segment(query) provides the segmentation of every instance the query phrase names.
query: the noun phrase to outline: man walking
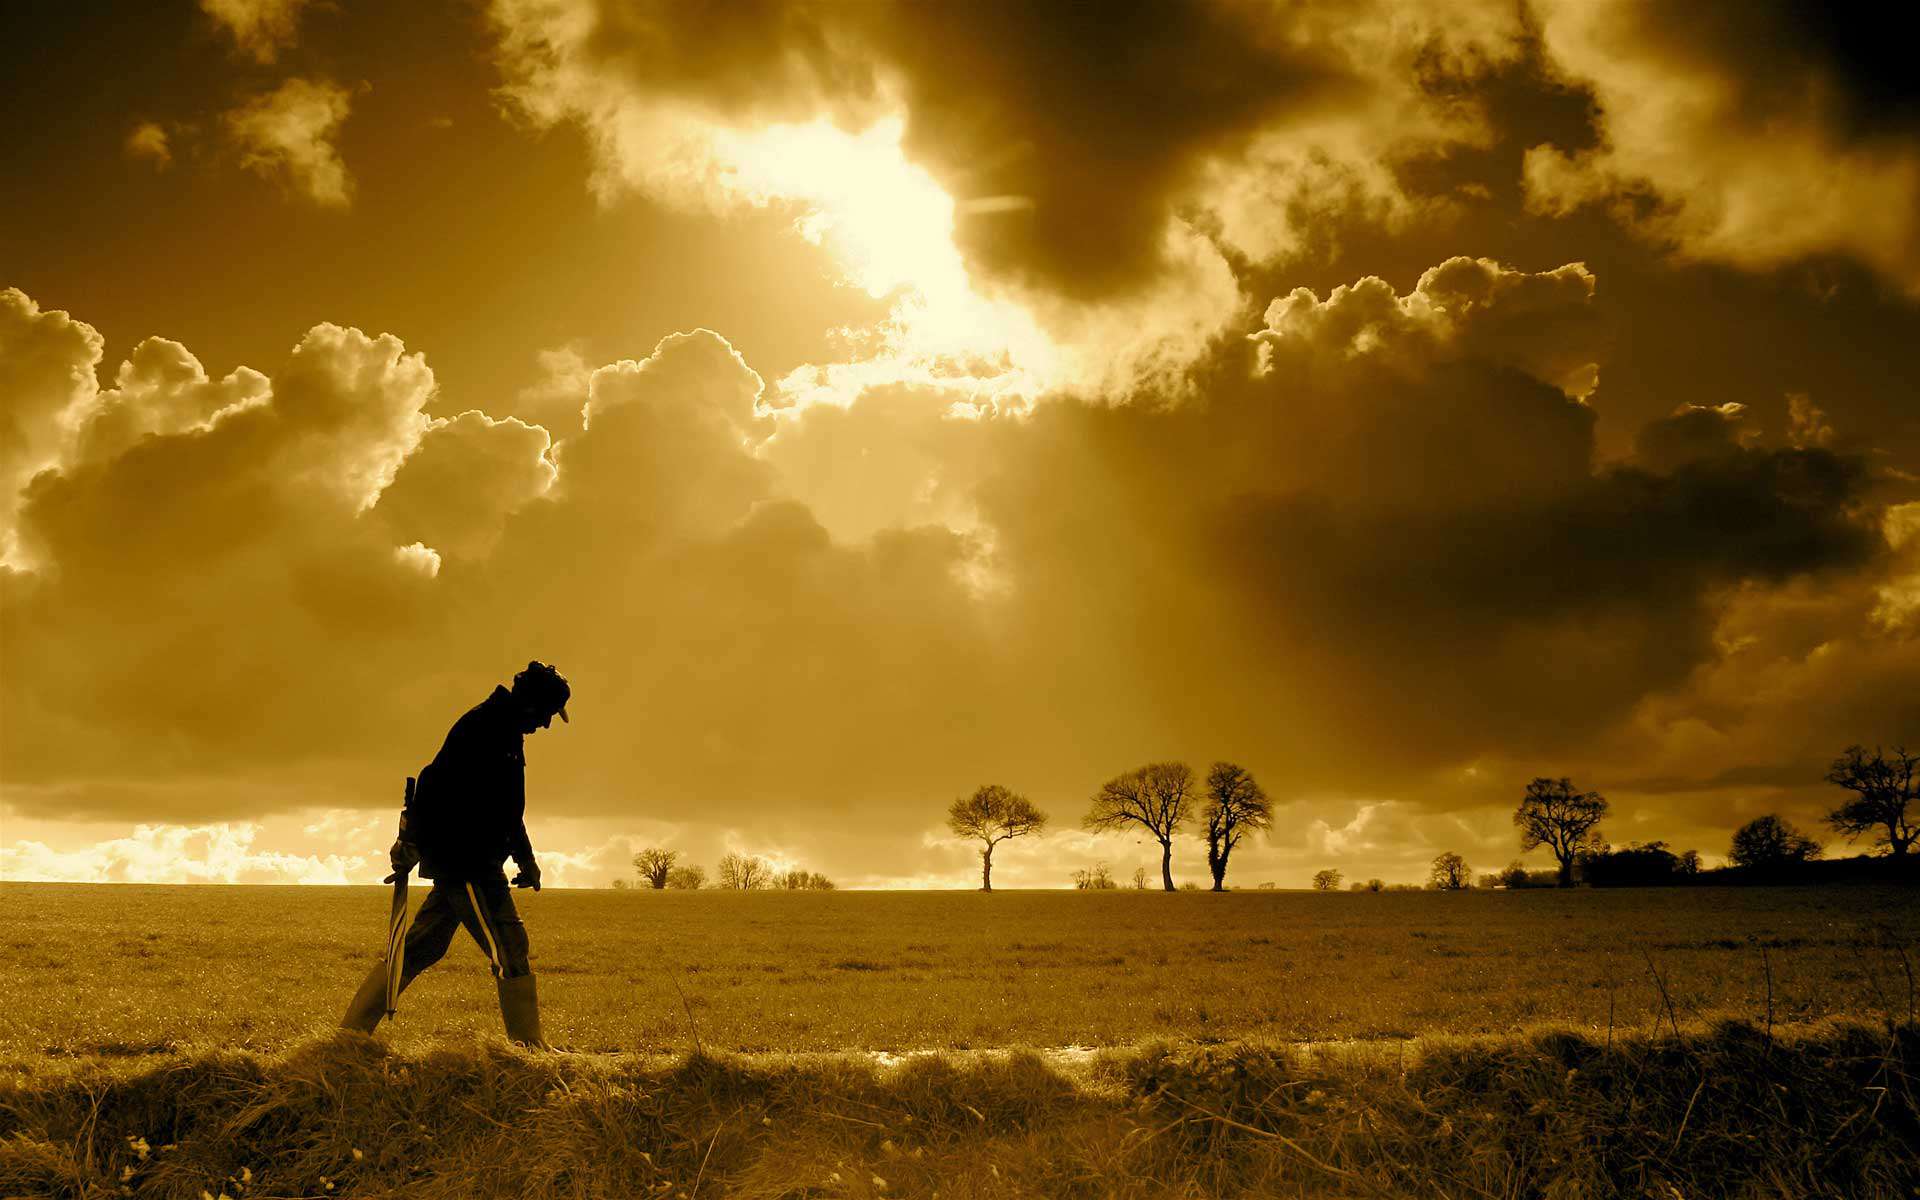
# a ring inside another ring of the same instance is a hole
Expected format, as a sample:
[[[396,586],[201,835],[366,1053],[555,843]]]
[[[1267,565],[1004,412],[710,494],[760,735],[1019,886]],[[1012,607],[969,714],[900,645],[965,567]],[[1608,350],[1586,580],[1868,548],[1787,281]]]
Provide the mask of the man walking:
[[[528,1045],[543,1046],[527,935],[516,911],[502,863],[510,856],[518,869],[511,886],[541,888],[541,876],[525,828],[524,736],[549,726],[554,715],[566,722],[570,687],[554,667],[535,661],[514,677],[511,690],[502,686],[456,721],[438,754],[422,773],[400,820],[399,835],[389,852],[395,880],[418,863],[422,876],[435,882],[403,943],[400,990],[445,954],[458,926],[464,926],[489,958],[508,1038]],[[387,1011],[387,965],[384,960],[373,968],[354,995],[341,1026],[370,1034]]]

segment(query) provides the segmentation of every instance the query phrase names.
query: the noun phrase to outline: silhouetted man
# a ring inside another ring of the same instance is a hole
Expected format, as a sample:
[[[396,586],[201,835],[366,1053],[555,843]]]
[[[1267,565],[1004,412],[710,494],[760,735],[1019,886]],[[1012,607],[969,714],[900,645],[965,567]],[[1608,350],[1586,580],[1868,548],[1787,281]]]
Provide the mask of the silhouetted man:
[[[438,754],[422,773],[400,820],[399,835],[389,852],[395,880],[415,865],[434,885],[404,940],[400,990],[445,954],[458,926],[465,926],[490,960],[508,1038],[530,1045],[543,1045],[526,929],[517,914],[502,864],[510,856],[518,869],[511,886],[541,888],[541,875],[525,828],[524,736],[549,726],[554,715],[566,721],[570,687],[554,667],[535,661],[514,677],[512,688],[499,687],[455,723]],[[371,1033],[386,1010],[387,968],[384,959],[366,976],[342,1021],[343,1027]]]

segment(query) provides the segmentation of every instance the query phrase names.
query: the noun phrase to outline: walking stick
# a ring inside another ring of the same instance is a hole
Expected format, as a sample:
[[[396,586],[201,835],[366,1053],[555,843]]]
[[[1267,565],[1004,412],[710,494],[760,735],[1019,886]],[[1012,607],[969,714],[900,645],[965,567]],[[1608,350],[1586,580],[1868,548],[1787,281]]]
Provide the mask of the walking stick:
[[[410,865],[397,868],[389,878],[393,885],[385,959],[386,967],[385,1015],[389,1020],[395,1015],[404,971],[404,945],[410,922],[408,898],[408,879],[411,869]],[[416,788],[416,779],[409,776],[406,780],[403,812],[410,808]]]

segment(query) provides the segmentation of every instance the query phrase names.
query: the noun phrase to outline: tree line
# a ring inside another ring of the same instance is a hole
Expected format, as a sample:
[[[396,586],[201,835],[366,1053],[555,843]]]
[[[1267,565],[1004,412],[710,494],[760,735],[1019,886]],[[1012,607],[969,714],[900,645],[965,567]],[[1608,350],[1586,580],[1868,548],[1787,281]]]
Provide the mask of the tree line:
[[[780,871],[762,857],[730,852],[718,861],[712,886],[720,890],[801,890],[824,891],[836,890],[834,882],[824,874],[796,867]],[[658,847],[648,847],[635,855],[632,861],[639,885],[652,890],[699,890],[710,886],[705,868],[693,863],[681,863],[679,851]],[[615,889],[625,890],[635,886],[632,881],[616,880]]]
[[[1513,815],[1522,853],[1545,847],[1556,861],[1554,871],[1530,871],[1517,859],[1501,871],[1476,876],[1461,854],[1445,850],[1431,862],[1425,888],[1452,891],[1473,887],[1570,887],[1578,880],[1598,885],[1679,881],[1702,873],[1697,851],[1676,853],[1662,841],[1611,847],[1598,831],[1611,806],[1599,792],[1579,790],[1569,778],[1538,777],[1529,783]],[[1182,762],[1162,760],[1116,775],[1093,792],[1079,825],[1095,832],[1143,831],[1159,845],[1161,889],[1176,891],[1172,868],[1175,837],[1194,827],[1203,839],[1213,891],[1224,891],[1231,857],[1248,833],[1271,829],[1272,801],[1250,772],[1236,763],[1215,761],[1202,781]],[[1824,820],[1849,841],[1868,834],[1892,859],[1906,860],[1920,834],[1920,754],[1850,746],[1832,764],[1823,778],[1848,794]],[[732,852],[720,858],[711,885],[706,871],[668,848],[648,847],[632,859],[639,885],[653,889],[834,890],[828,876],[799,868],[779,870],[763,858]],[[1045,832],[1051,819],[1025,796],[999,784],[986,784],[949,805],[946,824],[955,835],[980,842],[981,890],[991,892],[995,850],[1005,841]],[[1821,857],[1821,845],[1776,814],[1765,814],[1743,824],[1733,835],[1728,860],[1736,867],[1760,872]],[[1105,891],[1119,886],[1105,862],[1073,872],[1075,888]],[[1316,872],[1311,885],[1318,891],[1337,891],[1346,880],[1341,870],[1329,868]],[[1371,878],[1348,885],[1355,891],[1419,890],[1420,886]],[[1133,887],[1148,887],[1146,869],[1134,871]]]
[[[1683,882],[1702,873],[1701,855],[1692,849],[1677,854],[1664,841],[1634,842],[1616,849],[1600,836],[1599,827],[1610,806],[1599,792],[1578,790],[1568,778],[1539,777],[1530,782],[1513,816],[1523,852],[1546,846],[1557,862],[1556,872],[1529,871],[1518,859],[1499,872],[1478,876],[1481,887],[1570,887],[1578,880],[1597,886]],[[1870,753],[1858,745],[1848,747],[1831,765],[1823,778],[1848,794],[1823,818],[1829,827],[1850,841],[1866,835],[1892,859],[1906,861],[1920,832],[1920,756],[1898,746],[1890,753],[1878,748]],[[1777,814],[1763,814],[1741,825],[1731,837],[1728,862],[1751,877],[1765,878],[1822,857],[1821,844]],[[1459,854],[1447,850],[1433,860],[1426,886],[1438,890],[1463,890],[1475,882],[1467,863]],[[1313,878],[1315,889],[1337,890],[1342,876],[1338,870],[1323,870]],[[1353,890],[1390,891],[1376,879]]]

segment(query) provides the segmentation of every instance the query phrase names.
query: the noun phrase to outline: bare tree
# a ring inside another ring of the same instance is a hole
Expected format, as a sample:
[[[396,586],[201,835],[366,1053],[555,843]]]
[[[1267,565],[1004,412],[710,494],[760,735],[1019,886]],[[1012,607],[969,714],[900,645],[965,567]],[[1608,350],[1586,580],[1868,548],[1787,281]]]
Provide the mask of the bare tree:
[[[1569,779],[1537,777],[1528,784],[1523,798],[1513,817],[1514,824],[1521,829],[1521,850],[1526,851],[1544,845],[1549,847],[1559,863],[1559,886],[1572,886],[1574,864],[1579,853],[1598,842],[1594,830],[1607,812],[1608,803],[1598,792],[1577,792]]]
[[[649,847],[638,854],[632,859],[633,865],[640,877],[648,882],[654,890],[665,889],[670,874],[678,857],[678,852],[656,847]]]
[[[1893,857],[1905,857],[1920,834],[1920,826],[1916,826],[1915,802],[1920,799],[1920,755],[1911,754],[1902,746],[1897,746],[1890,757],[1878,748],[1869,756],[1862,746],[1851,746],[1832,763],[1825,780],[1855,794],[1831,812],[1826,822],[1850,840],[1864,833],[1876,833],[1875,845],[1886,845]]]
[[[1217,762],[1212,765],[1207,778],[1208,802],[1203,812],[1208,848],[1208,862],[1213,881],[1212,891],[1223,891],[1229,856],[1246,832],[1270,827],[1271,811],[1269,799],[1250,773],[1235,763]]]
[[[671,869],[667,879],[668,888],[676,890],[700,890],[706,885],[706,873],[703,867],[696,864],[685,865]]]
[[[949,809],[948,826],[956,835],[977,839],[984,843],[981,850],[983,891],[991,892],[992,852],[999,841],[1042,831],[1048,819],[1027,798],[1000,785],[994,784],[980,787],[969,797],[955,800]]]
[[[1336,869],[1323,869],[1315,874],[1312,880],[1312,887],[1318,891],[1334,891],[1339,888],[1343,880],[1343,873]]]
[[[802,868],[796,868],[773,875],[770,885],[775,890],[835,890],[835,884],[822,873],[810,871]]]
[[[1091,867],[1077,870],[1073,873],[1074,886],[1080,890],[1112,890],[1117,887],[1107,864],[1103,861]]]
[[[1132,887],[1136,890],[1145,890],[1147,886],[1148,875],[1145,866],[1136,867],[1132,877]]]
[[[738,890],[757,890],[767,888],[772,882],[772,872],[769,864],[763,859],[730,851],[719,860],[717,871],[719,887]]]
[[[1729,857],[1734,866],[1756,868],[1778,867],[1790,863],[1806,861],[1820,857],[1822,851],[1819,844],[1776,815],[1769,814],[1758,817],[1742,826],[1733,836]]]
[[[1463,890],[1469,887],[1471,882],[1471,870],[1463,858],[1455,852],[1443,852],[1433,860],[1429,880],[1429,885],[1442,891]]]
[[[1116,831],[1136,823],[1147,829],[1161,844],[1163,889],[1170,892],[1177,890],[1170,872],[1172,839],[1191,816],[1193,776],[1187,765],[1175,761],[1149,764],[1108,781],[1095,795],[1082,825],[1091,830]]]

